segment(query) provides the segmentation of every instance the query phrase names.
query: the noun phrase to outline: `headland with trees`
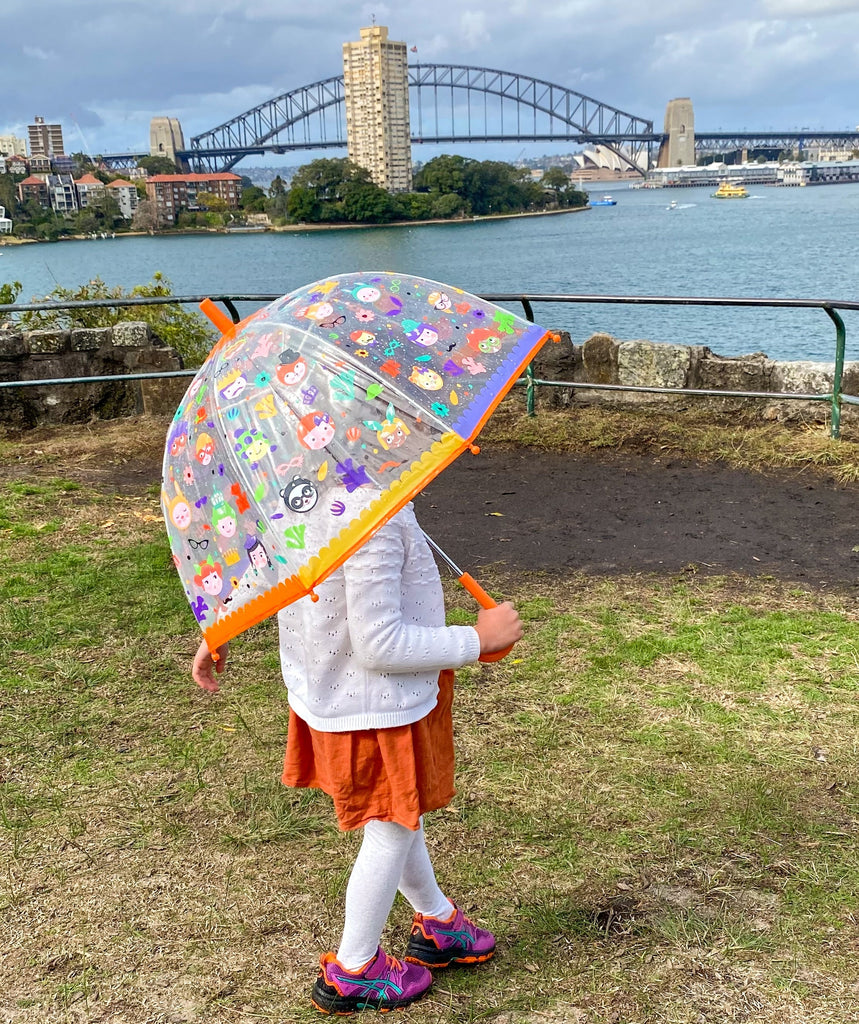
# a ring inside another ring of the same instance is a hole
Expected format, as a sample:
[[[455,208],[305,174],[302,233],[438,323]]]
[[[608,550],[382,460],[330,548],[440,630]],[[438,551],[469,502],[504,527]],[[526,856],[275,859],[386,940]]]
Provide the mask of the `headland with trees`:
[[[146,197],[145,180],[135,181],[140,199],[132,220],[123,219],[118,204],[107,189],[78,211],[59,212],[32,199],[20,202],[16,187],[22,176],[0,173],[0,203],[14,220],[13,236],[19,239],[52,240],[109,233],[214,230],[260,221],[275,228],[293,225],[351,225],[465,219],[484,216],[522,214],[586,207],[588,194],[573,187],[568,171],[556,166],[549,167],[538,180],[529,169],[498,161],[480,161],[457,155],[442,155],[417,168],[412,192],[390,193],[375,184],[366,170],[346,158],[315,160],[299,168],[289,183],[277,175],[266,189],[243,177],[239,208],[229,208],[220,196],[198,191],[195,207],[181,211],[171,229],[159,224],[153,202]],[[96,159],[75,153],[75,174],[90,174],[106,184],[122,175],[105,170]],[[170,160],[157,156],[140,159],[139,163],[150,175],[180,173]]]

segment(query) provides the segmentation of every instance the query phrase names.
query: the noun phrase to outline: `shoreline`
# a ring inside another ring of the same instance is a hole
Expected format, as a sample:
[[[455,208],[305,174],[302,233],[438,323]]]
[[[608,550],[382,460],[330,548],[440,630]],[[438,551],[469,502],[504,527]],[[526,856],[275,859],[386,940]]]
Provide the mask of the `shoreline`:
[[[399,221],[382,224],[340,222],[334,223],[274,225],[262,225],[262,230],[232,231],[228,228],[174,229],[163,231],[132,231],[115,233],[109,240],[116,240],[132,237],[150,237],[165,238],[177,236],[229,235],[304,232],[342,230],[359,230],[389,228],[411,228],[424,226],[468,224],[523,218],[550,216],[579,213],[589,210],[589,206],[562,209],[485,215],[461,218]],[[69,241],[103,241],[108,239],[93,239],[88,235],[67,235],[54,240],[4,237],[0,238],[0,247],[35,244],[52,244]]]

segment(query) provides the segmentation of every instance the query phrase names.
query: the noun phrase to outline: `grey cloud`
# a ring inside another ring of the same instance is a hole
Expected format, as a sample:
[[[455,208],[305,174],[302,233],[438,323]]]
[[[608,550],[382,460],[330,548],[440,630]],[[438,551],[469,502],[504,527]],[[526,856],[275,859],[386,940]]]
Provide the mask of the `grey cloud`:
[[[838,127],[857,121],[855,40],[859,32],[859,0],[656,0],[634,5],[625,0],[516,0],[507,6],[484,0],[439,0],[429,9],[412,1],[351,7],[337,0],[320,0],[312,5],[291,0],[258,0],[251,5],[231,0],[77,0],[73,7],[65,0],[4,0],[5,57],[0,68],[0,133],[29,122],[36,113],[65,122],[73,117],[94,148],[102,152],[147,146],[149,117],[161,114],[179,116],[189,139],[280,93],[341,73],[341,42],[356,37],[373,12],[394,38],[419,47],[413,61],[471,64],[514,71],[560,84],[661,124],[665,103],[674,96],[691,95],[700,127],[772,125],[787,128],[811,118]]]

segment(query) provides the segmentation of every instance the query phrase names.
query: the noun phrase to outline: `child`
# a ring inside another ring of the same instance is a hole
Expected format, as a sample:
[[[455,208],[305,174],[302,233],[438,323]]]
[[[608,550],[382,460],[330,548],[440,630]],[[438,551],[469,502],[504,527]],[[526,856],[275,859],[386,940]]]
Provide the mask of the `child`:
[[[425,844],[422,815],[448,804],[453,795],[452,670],[476,661],[479,655],[505,649],[522,637],[522,623],[510,602],[478,613],[477,626],[445,626],[442,588],[436,564],[409,503],[317,588],[318,602],[302,599],[279,612],[281,664],[291,706],[283,780],[288,786],[319,787],[332,796],[341,830],[364,829],[363,840],[346,890],[344,931],[336,953],[325,953],[312,994],[312,1004],[325,1013],[343,1014],[367,1007],[383,1011],[408,1004],[424,995],[433,981],[429,969],[484,962],[494,954],[495,936],[473,924],[439,889]],[[416,911],[403,962],[385,953],[378,945],[398,888]],[[204,690],[218,691],[214,662],[204,641],[194,661],[193,678]],[[217,672],[223,671],[227,645],[220,649]]]

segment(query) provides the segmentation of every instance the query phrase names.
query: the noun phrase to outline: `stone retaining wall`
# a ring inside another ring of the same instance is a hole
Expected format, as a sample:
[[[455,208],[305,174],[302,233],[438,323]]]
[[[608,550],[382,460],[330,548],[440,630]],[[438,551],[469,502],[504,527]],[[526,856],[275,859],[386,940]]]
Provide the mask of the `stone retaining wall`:
[[[763,351],[735,357],[720,356],[706,346],[685,346],[653,342],[647,340],[621,341],[605,334],[594,334],[581,345],[572,344],[569,333],[561,331],[559,343],[547,343],[534,360],[535,377],[542,380],[636,386],[824,395],[832,391],[834,364],[805,361],[781,362],[769,359]],[[829,402],[721,397],[712,398],[688,396],[544,387],[537,390],[539,407],[565,408],[583,404],[609,404],[615,406],[639,406],[643,404],[661,404],[670,407],[687,407],[692,403],[705,403],[721,412],[755,412],[767,419],[803,419],[826,420],[830,411]],[[859,362],[845,362],[841,393],[859,396]],[[850,406],[843,406],[844,415],[856,414]]]
[[[19,332],[11,325],[0,325],[0,380],[38,380],[169,371],[183,368],[181,358],[175,350],[164,345],[144,322],[121,322],[109,328]],[[77,423],[141,413],[159,414],[174,411],[188,383],[187,378],[169,378],[160,380],[107,382],[0,388],[0,425],[16,428],[29,428],[46,423]]]
[[[833,373],[832,363],[773,361],[763,352],[726,358],[703,346],[684,346],[640,340],[622,342],[606,334],[595,334],[582,345],[572,344],[569,333],[561,330],[558,343],[547,343],[533,362],[537,379],[570,382],[571,387],[539,388],[538,405],[544,408],[568,408],[583,404],[626,406],[660,403],[668,407],[688,407],[690,403],[705,403],[721,412],[755,412],[767,419],[811,419],[825,422],[829,414],[829,403],[761,399],[717,398],[581,390],[574,383],[597,383],[633,386],[818,394],[831,392]],[[180,356],[154,336],[146,322],[121,322],[110,328],[20,333],[8,325],[0,325],[0,380],[28,380],[167,371],[183,368]],[[187,377],[148,381],[0,388],[0,424],[24,429],[44,423],[72,423],[141,413],[166,414],[174,412],[188,383]],[[845,363],[842,392],[859,396],[859,362]],[[850,406],[844,406],[844,415],[856,414]]]

